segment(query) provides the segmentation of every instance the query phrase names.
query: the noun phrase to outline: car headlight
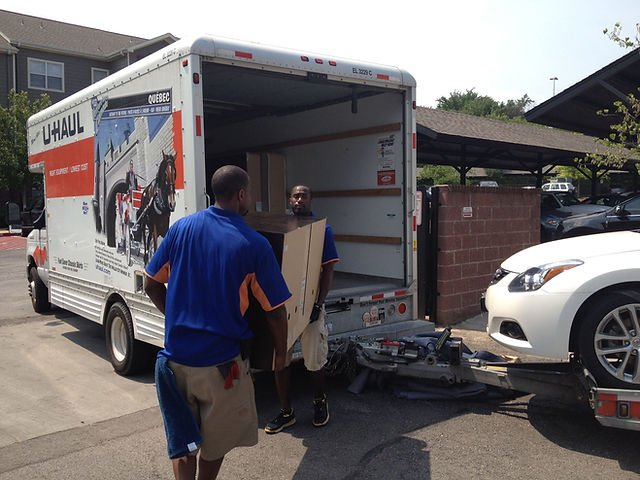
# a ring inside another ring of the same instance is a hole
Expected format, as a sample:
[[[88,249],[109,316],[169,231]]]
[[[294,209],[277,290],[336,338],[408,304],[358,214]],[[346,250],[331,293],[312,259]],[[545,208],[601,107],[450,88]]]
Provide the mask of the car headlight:
[[[551,263],[531,268],[515,277],[509,285],[508,290],[511,292],[520,292],[533,291],[537,290],[553,278],[565,271],[583,264],[585,262],[575,259]]]

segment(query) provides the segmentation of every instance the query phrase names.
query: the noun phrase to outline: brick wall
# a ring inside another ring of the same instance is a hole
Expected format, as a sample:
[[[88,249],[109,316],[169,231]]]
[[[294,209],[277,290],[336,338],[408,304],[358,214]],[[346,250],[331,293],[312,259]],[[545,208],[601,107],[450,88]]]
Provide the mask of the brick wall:
[[[479,301],[480,295],[487,287],[495,271],[504,259],[516,252],[540,242],[540,191],[517,188],[487,188],[463,186],[444,186],[438,188],[439,196],[438,231],[437,323],[441,325],[454,324],[480,313]]]

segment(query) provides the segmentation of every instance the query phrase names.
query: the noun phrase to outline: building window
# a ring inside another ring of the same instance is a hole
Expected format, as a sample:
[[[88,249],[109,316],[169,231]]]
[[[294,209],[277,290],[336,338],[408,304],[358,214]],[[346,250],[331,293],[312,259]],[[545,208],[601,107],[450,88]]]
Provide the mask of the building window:
[[[34,89],[46,90],[64,92],[64,64],[59,62],[55,62],[29,58],[28,61],[28,71],[29,79],[28,84],[29,88]]]
[[[91,83],[95,83],[105,78],[110,74],[109,70],[98,68],[91,68]]]

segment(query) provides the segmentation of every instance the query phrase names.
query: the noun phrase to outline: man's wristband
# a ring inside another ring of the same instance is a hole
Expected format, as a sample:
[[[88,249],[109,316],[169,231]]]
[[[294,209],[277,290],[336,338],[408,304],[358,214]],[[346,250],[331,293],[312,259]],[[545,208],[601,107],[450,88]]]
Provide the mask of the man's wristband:
[[[317,321],[319,317],[322,310],[322,305],[317,303],[314,303],[312,311],[310,317],[310,323]]]

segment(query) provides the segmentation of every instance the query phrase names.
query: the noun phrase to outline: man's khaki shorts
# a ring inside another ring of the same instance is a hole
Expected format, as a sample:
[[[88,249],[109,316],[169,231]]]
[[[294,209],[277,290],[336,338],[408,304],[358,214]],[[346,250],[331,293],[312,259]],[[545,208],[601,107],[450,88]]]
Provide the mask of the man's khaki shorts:
[[[327,361],[328,349],[328,331],[325,322],[326,313],[323,307],[318,320],[307,325],[300,338],[301,349],[306,369],[313,372],[321,370],[325,365]],[[290,349],[287,358],[287,365],[291,362],[292,352]]]
[[[217,367],[190,367],[169,361],[169,366],[174,373],[178,388],[183,393],[200,428],[203,441],[199,451],[203,460],[212,461],[221,458],[235,447],[256,445],[258,440],[257,419],[253,382],[249,372],[249,360],[242,360],[239,355],[235,360],[240,368],[240,378],[233,381],[233,388],[224,389],[224,379]]]

